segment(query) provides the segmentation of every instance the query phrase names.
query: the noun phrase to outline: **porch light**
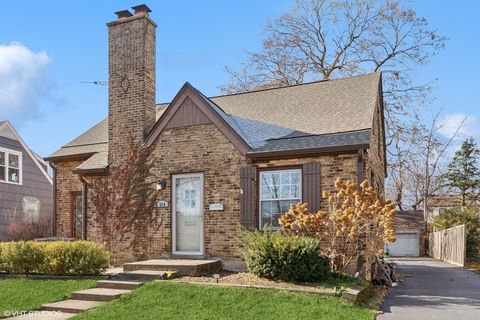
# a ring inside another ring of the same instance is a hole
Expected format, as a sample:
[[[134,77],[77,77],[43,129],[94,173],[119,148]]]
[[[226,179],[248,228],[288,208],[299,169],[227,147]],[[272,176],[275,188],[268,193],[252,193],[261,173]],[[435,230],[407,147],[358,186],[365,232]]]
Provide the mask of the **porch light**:
[[[158,180],[156,184],[156,190],[159,191],[160,191],[166,188],[166,180],[162,179],[160,180]]]

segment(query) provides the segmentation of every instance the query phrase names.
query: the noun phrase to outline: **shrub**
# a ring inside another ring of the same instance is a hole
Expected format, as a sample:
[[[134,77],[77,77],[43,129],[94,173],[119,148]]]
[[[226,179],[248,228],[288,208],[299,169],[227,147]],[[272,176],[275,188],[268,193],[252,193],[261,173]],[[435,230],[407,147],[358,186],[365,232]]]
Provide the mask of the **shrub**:
[[[249,271],[257,276],[272,279],[279,279],[287,281],[306,281],[306,282],[323,280],[330,275],[329,259],[319,255],[320,242],[313,238],[291,234],[286,235],[280,232],[275,232],[268,230],[262,233],[258,231],[243,231],[240,241],[243,255]]]
[[[50,228],[48,223],[41,222],[33,220],[27,220],[27,221],[16,219],[12,219],[8,225],[7,234],[7,238],[9,241],[32,240],[45,237],[51,235]]]
[[[54,275],[98,275],[108,267],[110,256],[103,246],[89,241],[83,241],[67,242],[60,241],[49,243],[46,248],[46,253],[47,259],[45,263],[45,272]]]
[[[477,208],[469,207],[462,208],[462,207],[449,209],[441,213],[433,219],[433,226],[437,227],[438,229],[443,230],[460,225],[465,224],[467,235],[467,240],[466,251],[468,259],[478,259],[480,252],[480,214]]]
[[[326,208],[315,212],[310,212],[307,203],[291,204],[290,209],[278,219],[281,227],[286,233],[300,234],[316,238],[322,243],[321,254],[330,258],[332,263],[332,268],[335,272],[342,273],[348,272],[353,273],[365,271],[365,276],[370,276],[368,267],[377,255],[383,255],[385,242],[394,242],[396,231],[393,222],[396,212],[394,203],[384,201],[366,179],[358,187],[356,182],[337,178],[335,182],[335,189],[332,193],[323,192],[321,197],[325,199]],[[366,260],[365,264],[360,264],[361,259]]]
[[[25,274],[41,272],[45,258],[44,243],[32,241],[19,241],[17,242],[4,243],[1,251],[3,264],[2,264],[5,271],[9,273],[18,273]]]
[[[93,242],[85,241],[66,242],[64,241],[42,242],[32,241],[21,241],[17,242],[6,242],[0,244],[0,269],[9,273],[25,274],[36,273],[51,275],[99,275],[109,266],[110,255],[106,250],[104,246]]]

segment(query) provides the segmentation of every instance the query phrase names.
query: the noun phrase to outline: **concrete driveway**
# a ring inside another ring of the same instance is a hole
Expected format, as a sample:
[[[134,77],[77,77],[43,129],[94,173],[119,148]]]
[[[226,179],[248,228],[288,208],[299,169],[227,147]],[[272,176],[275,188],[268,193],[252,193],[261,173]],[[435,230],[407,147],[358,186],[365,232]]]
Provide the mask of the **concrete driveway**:
[[[480,276],[474,273],[451,264],[427,258],[411,258],[394,260],[398,264],[397,271],[404,280],[396,287],[392,288],[386,299],[382,309],[384,314],[377,316],[378,320],[439,320],[469,320],[480,319]]]

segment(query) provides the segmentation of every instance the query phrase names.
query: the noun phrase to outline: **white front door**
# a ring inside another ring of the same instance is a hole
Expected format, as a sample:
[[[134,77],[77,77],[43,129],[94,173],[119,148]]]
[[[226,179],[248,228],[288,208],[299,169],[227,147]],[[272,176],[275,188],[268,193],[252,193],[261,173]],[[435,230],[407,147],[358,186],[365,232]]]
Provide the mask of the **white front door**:
[[[172,243],[173,247],[172,250],[173,254],[194,255],[201,255],[204,251],[203,236],[204,238],[204,197],[203,192],[204,188],[203,173],[193,173],[191,174],[180,174],[172,176]]]

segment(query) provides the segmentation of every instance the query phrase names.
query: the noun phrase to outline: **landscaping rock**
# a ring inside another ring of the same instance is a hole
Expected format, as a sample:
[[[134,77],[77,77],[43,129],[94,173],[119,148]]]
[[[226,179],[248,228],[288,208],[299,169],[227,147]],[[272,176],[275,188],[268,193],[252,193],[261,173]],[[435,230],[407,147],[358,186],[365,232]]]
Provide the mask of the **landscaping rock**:
[[[341,298],[352,302],[356,304],[359,304],[366,300],[369,296],[370,294],[371,288],[370,284],[366,286],[356,286],[349,288],[348,288],[342,293]]]

